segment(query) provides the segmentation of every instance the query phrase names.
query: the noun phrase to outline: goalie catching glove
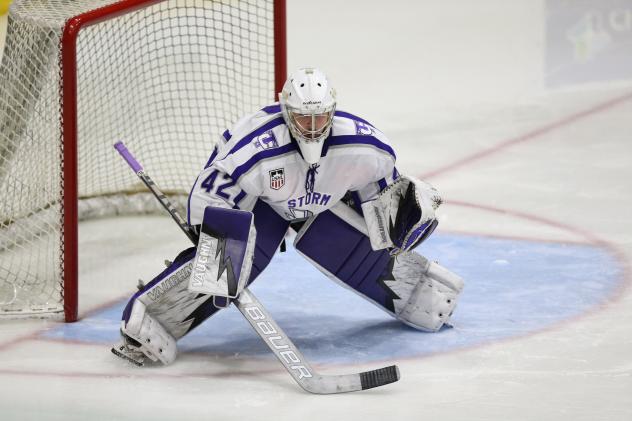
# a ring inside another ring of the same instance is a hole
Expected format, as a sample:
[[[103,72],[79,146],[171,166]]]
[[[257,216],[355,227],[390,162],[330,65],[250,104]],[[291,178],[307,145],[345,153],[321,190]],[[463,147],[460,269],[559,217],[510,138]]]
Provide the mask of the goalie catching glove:
[[[391,253],[396,255],[413,249],[426,239],[434,230],[439,223],[435,218],[435,211],[440,205],[442,201],[440,196],[436,189],[429,184],[413,177],[403,175],[379,193],[376,199],[362,204],[362,209],[367,226],[372,250],[391,248]]]

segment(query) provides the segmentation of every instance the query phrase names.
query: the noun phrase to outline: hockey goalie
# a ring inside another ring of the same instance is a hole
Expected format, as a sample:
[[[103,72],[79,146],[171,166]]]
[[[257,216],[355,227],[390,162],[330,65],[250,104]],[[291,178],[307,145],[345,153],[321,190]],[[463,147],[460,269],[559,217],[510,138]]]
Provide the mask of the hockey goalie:
[[[412,250],[430,236],[437,226],[435,212],[441,203],[441,196],[432,186],[413,177],[399,174],[395,166],[396,154],[385,135],[364,119],[336,109],[336,94],[326,76],[319,69],[303,68],[290,75],[280,94],[280,101],[243,118],[223,134],[193,186],[188,200],[187,219],[199,237],[197,246],[184,250],[152,281],[139,287],[124,309],[121,325],[121,342],[112,348],[115,354],[141,366],[147,359],[168,364],[176,360],[178,340],[230,302],[264,270],[281,244],[289,228],[296,230],[295,249],[329,278],[360,295],[402,322],[420,330],[434,332],[449,323],[464,283],[459,276]]]

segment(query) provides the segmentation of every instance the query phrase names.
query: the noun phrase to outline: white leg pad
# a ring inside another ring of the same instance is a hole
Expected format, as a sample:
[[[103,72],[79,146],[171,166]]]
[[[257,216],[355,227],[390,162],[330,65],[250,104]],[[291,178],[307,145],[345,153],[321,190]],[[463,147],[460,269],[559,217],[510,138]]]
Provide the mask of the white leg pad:
[[[413,265],[422,270],[420,276],[404,306],[398,309],[397,314],[398,319],[416,328],[426,331],[436,332],[445,324],[447,324],[456,306],[458,297],[464,285],[462,278],[435,262],[431,262],[416,253],[407,253],[407,257],[411,259],[417,264]]]
[[[139,350],[154,362],[159,361],[166,365],[169,364],[175,360],[177,353],[176,339],[155,319],[147,312],[145,304],[138,300],[136,300],[133,305],[131,313],[128,322],[122,321],[121,329],[123,333],[141,344]]]

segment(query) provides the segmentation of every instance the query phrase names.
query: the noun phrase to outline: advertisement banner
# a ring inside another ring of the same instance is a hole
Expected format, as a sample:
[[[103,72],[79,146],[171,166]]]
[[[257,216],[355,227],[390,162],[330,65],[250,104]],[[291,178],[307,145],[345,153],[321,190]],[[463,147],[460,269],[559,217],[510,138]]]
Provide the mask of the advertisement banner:
[[[591,82],[600,82],[622,80],[632,80],[632,0],[546,0],[545,73],[545,82],[548,87],[559,87]]]

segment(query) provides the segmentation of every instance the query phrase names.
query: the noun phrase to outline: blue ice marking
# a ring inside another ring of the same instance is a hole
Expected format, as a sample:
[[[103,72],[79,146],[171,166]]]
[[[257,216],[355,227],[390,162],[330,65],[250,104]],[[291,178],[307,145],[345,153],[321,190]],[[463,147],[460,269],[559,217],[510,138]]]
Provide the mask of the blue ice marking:
[[[592,246],[445,234],[437,233],[418,248],[419,252],[453,270],[465,278],[465,289],[453,317],[454,328],[445,328],[437,333],[424,333],[402,324],[362,298],[330,281],[302,258],[289,245],[287,253],[277,254],[268,268],[253,285],[252,290],[265,305],[276,320],[308,358],[315,363],[349,363],[423,356],[483,344],[536,332],[584,313],[612,297],[622,282],[622,269],[618,261],[606,250]],[[206,352],[210,355],[272,356],[236,309],[232,307],[218,313],[180,341],[179,348],[182,357],[187,351]],[[75,323],[62,325],[44,333],[44,337],[110,344],[117,342],[120,319],[125,301]]]

